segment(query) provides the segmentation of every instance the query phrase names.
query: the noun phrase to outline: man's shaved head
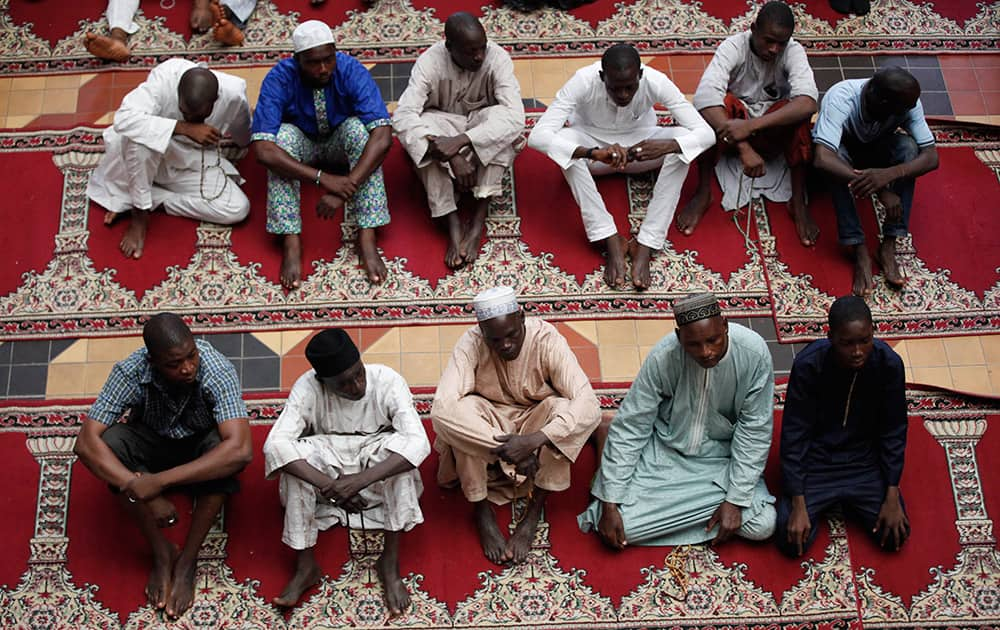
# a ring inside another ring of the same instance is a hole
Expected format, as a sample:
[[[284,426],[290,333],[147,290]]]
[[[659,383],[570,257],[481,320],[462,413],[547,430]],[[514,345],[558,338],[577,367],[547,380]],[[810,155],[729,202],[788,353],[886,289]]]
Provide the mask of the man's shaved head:
[[[862,95],[863,112],[872,120],[885,120],[892,116],[902,116],[916,105],[921,93],[919,82],[908,72],[898,67],[887,67],[876,72],[864,87]]]
[[[619,73],[633,69],[639,69],[641,65],[641,60],[639,54],[635,48],[628,44],[616,44],[607,49],[602,56],[601,64],[602,70],[606,73]]]
[[[757,27],[762,28],[767,25],[772,25],[777,26],[783,29],[794,29],[794,16],[790,8],[783,2],[772,0],[764,5],[757,14],[755,21]]]
[[[178,97],[179,107],[186,121],[200,123],[211,114],[212,108],[218,96],[219,83],[214,73],[205,68],[196,67],[188,70],[182,75],[178,85]]]
[[[871,79],[873,85],[880,95],[900,97],[900,98],[915,95],[919,98],[920,90],[920,85],[914,76],[902,68],[891,66],[876,72]]]
[[[484,29],[478,19],[466,12],[458,12],[449,16],[445,24],[445,45],[453,62],[462,69],[472,72],[480,70],[485,60],[487,48],[487,37]]]
[[[173,313],[165,312],[152,316],[143,327],[143,341],[150,355],[154,357],[161,357],[171,350],[185,344],[194,338],[191,331],[181,318]]]
[[[485,31],[478,19],[469,13],[465,12],[457,12],[450,15],[445,22],[445,40],[453,42],[461,38],[474,37],[481,35],[485,38]]]

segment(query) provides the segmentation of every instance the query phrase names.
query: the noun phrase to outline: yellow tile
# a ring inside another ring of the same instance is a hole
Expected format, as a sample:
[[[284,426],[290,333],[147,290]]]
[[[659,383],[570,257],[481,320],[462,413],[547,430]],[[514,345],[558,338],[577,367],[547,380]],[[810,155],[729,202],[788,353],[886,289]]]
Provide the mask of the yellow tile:
[[[953,387],[962,392],[990,395],[993,390],[990,378],[990,372],[984,364],[983,366],[970,366],[952,367],[951,372]]]
[[[448,354],[449,356],[459,340],[471,326],[462,324],[456,325],[443,325],[438,327],[439,343],[439,350]]]
[[[654,345],[667,335],[672,334],[676,327],[676,322],[672,319],[667,320],[636,320],[635,324],[637,335],[637,340],[640,345]]]
[[[908,349],[905,339],[894,344],[891,344],[893,349],[899,354],[905,367],[910,365]]]
[[[640,345],[639,348],[640,365],[645,361],[653,347],[653,346]]]
[[[436,386],[440,378],[440,353],[436,352],[411,352],[401,354],[400,367],[400,372],[411,387],[428,386]]]
[[[96,125],[110,125],[113,123],[113,119],[115,111],[112,110],[105,114],[99,118],[93,123]]]
[[[44,77],[44,89],[48,90],[51,89],[78,88],[80,85],[80,76],[75,74],[70,75],[53,75]]]
[[[368,364],[380,364],[385,365],[402,374],[400,364],[401,364],[400,355],[397,353],[377,353],[365,352],[363,355],[363,361]]]
[[[51,361],[51,364],[84,363],[88,360],[88,354],[89,340],[85,339],[81,339],[76,341],[69,347],[59,354],[56,358]]]
[[[948,362],[950,366],[961,366],[982,365],[986,363],[981,343],[979,338],[975,336],[969,337],[956,337],[943,340],[943,344],[948,358]]]
[[[78,78],[78,85],[81,87],[99,75],[96,73],[86,73],[84,74],[76,75]]]
[[[966,115],[959,115],[955,117],[956,121],[977,123],[984,124],[990,124],[990,116]]]
[[[42,113],[50,114],[75,113],[77,108],[77,101],[78,91],[75,87],[71,89],[49,89],[44,92],[42,108]]]
[[[1000,335],[984,335],[979,338],[984,354],[985,359],[987,363],[1000,363]]]
[[[631,346],[603,346],[598,349],[599,361],[601,369],[601,377],[604,381],[627,380],[634,380],[640,365],[638,346]]]
[[[565,70],[570,76],[580,69],[589,66],[600,59],[600,57],[580,57],[578,58],[567,58],[563,59]]]
[[[398,106],[398,102],[396,101],[387,101],[386,104],[386,108],[389,113],[392,114],[397,106]]]
[[[912,370],[912,382],[924,385],[933,385],[948,388],[952,388],[952,378],[950,369],[947,367],[914,367]]]
[[[251,335],[259,341],[273,352],[279,356],[282,356],[282,333],[270,331],[268,332],[255,332]]]
[[[989,376],[992,387],[992,395],[1000,395],[1000,365],[989,365],[988,370]]]
[[[532,80],[534,93],[532,97],[538,99],[549,99],[554,98],[560,88],[564,85],[568,78],[565,72],[557,71],[540,72],[535,69]]]
[[[93,362],[86,364],[84,371],[85,377],[84,390],[83,394],[88,395],[95,395],[99,393],[112,369],[114,364],[113,362],[101,362],[97,363]]]
[[[80,396],[86,394],[86,364],[78,363],[71,364],[51,364],[47,371],[46,394],[47,398],[74,396]]]
[[[607,320],[607,321],[597,321],[598,341],[599,345],[624,345],[635,346],[637,343],[635,320]]]
[[[281,354],[283,355],[289,352],[305,339],[312,334],[312,330],[296,330],[292,331],[281,331]]]
[[[414,327],[404,327],[399,329],[400,333],[400,345],[405,353],[439,352],[439,334],[436,326],[416,326]]]
[[[531,60],[520,59],[513,60],[515,77],[520,85],[521,94],[523,98],[532,98],[534,95],[533,78]]]
[[[9,116],[26,115],[34,115],[36,116],[42,112],[44,92],[40,90],[34,90],[30,91],[11,91],[8,101],[8,108],[7,112]]]
[[[566,322],[567,326],[582,336],[587,340],[596,345],[598,341],[597,322],[593,320],[589,320],[585,321],[576,321]]]
[[[45,85],[46,77],[42,76],[36,76],[34,77],[19,77],[13,78],[10,85],[10,89],[14,91],[23,91],[27,90],[31,91],[44,89]]]
[[[941,339],[912,339],[907,341],[907,350],[910,361],[910,365],[915,368],[947,366],[947,356]]]
[[[19,129],[25,127],[37,118],[37,115],[33,114],[27,115],[7,115],[5,122],[2,126],[11,129]]]
[[[8,77],[0,78],[0,90],[7,91],[11,90],[12,78]]]
[[[366,353],[393,353],[398,354],[401,350],[400,337],[399,328],[392,328],[366,349]]]
[[[144,345],[141,337],[135,336],[130,337],[103,339],[91,339],[88,348],[87,360],[91,362],[116,362],[125,358],[135,350]]]

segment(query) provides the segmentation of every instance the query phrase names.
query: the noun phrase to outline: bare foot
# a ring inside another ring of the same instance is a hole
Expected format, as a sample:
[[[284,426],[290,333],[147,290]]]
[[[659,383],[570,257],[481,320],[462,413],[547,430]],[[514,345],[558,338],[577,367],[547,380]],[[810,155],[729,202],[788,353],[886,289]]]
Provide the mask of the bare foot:
[[[359,261],[365,270],[369,281],[373,284],[380,284],[386,279],[387,273],[387,269],[377,247],[375,229],[373,228],[363,228],[359,230],[357,240],[357,250]]]
[[[693,198],[690,199],[675,219],[677,229],[683,234],[687,236],[692,235],[695,229],[709,207],[712,201],[711,192],[710,188],[703,190],[698,190]]]
[[[111,226],[120,218],[123,213],[119,213],[108,211],[107,210],[103,219],[103,224],[106,226]]]
[[[457,269],[464,265],[464,260],[461,247],[462,239],[462,223],[457,209],[446,215],[445,219],[448,227],[448,246],[445,257],[445,264],[450,269]]]
[[[183,615],[193,604],[196,570],[196,561],[179,558],[174,567],[171,586],[165,611],[169,618],[176,619]]]
[[[606,258],[604,276],[605,281],[611,288],[623,288],[625,281],[625,241],[618,233],[604,240],[606,251]]]
[[[234,24],[227,19],[223,18],[215,23],[212,28],[213,39],[226,46],[238,46],[243,44],[245,37],[242,31]]]
[[[157,610],[162,610],[166,605],[168,593],[170,592],[173,566],[178,553],[178,548],[171,543],[167,543],[161,550],[154,550],[153,564],[145,590],[148,604]]]
[[[506,542],[497,524],[495,515],[487,500],[483,499],[475,504],[475,521],[484,554],[490,561],[496,564],[502,564],[509,559],[506,555]]]
[[[476,200],[476,207],[471,221],[466,230],[461,243],[461,254],[466,264],[473,264],[478,257],[480,249],[485,222],[490,200],[486,199]]]
[[[86,33],[84,42],[86,50],[96,57],[104,60],[122,63],[128,60],[131,53],[126,41],[112,37],[99,35],[92,33]]]
[[[385,601],[391,617],[396,617],[403,614],[410,606],[411,598],[399,574],[398,561],[387,557],[387,553],[383,553],[376,562],[377,573],[383,586]]]
[[[513,563],[523,563],[529,555],[547,494],[545,490],[535,488],[524,518],[518,524],[506,546],[505,553]]]
[[[296,605],[304,592],[317,583],[321,577],[321,571],[311,548],[298,552],[298,558],[296,564],[296,572],[287,584],[280,595],[272,600],[275,605],[285,607],[291,607]]]
[[[146,506],[150,511],[158,528],[165,528],[174,526],[177,522],[177,513],[174,504],[164,496],[160,495],[146,502]]]
[[[135,209],[131,211],[131,217],[129,225],[120,243],[120,249],[127,258],[137,259],[141,257],[143,250],[145,237],[147,233],[150,211],[144,211]]]
[[[818,226],[815,222],[807,205],[803,199],[797,199],[794,195],[789,202],[788,207],[789,212],[793,219],[801,244],[806,247],[810,247],[815,245],[820,231]]]
[[[870,295],[874,287],[873,279],[871,269],[872,262],[870,256],[864,243],[853,246],[854,267],[852,291],[854,295],[861,297],[866,297]]]
[[[883,276],[889,287],[896,290],[901,290],[906,283],[907,278],[899,266],[896,257],[896,237],[885,237],[882,242],[876,253],[877,261],[883,272]]]
[[[641,291],[649,288],[651,283],[650,265],[651,251],[649,247],[641,244],[636,241],[629,242],[629,254],[632,259],[632,282],[636,289]]]
[[[202,33],[207,32],[212,26],[214,21],[214,16],[210,4],[210,0],[195,0],[190,15],[190,23],[192,30],[196,33]]]
[[[282,262],[280,274],[280,280],[283,287],[287,290],[298,289],[301,283],[301,239],[299,234],[285,234],[283,240],[283,245]]]

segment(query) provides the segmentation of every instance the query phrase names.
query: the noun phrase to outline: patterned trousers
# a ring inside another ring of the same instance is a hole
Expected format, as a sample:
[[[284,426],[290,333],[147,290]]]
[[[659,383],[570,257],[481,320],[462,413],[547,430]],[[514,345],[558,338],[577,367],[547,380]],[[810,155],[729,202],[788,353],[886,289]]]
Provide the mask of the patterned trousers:
[[[281,124],[275,143],[297,161],[308,164],[327,159],[339,153],[345,153],[352,168],[357,164],[368,141],[369,133],[359,119],[353,117],[347,119],[327,137],[314,140],[310,139],[297,127],[291,124]],[[301,182],[293,178],[286,178],[268,170],[267,197],[267,232],[274,234],[301,234],[301,214],[300,210]],[[352,213],[360,228],[373,228],[388,224],[390,220],[382,170],[380,166],[360,185],[356,193],[345,205],[345,212]]]

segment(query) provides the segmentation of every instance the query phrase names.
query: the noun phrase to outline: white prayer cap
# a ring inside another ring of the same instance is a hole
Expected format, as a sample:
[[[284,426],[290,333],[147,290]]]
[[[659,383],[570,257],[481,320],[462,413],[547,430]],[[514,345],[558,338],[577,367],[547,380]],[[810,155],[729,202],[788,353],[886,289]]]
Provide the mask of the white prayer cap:
[[[292,36],[294,53],[299,53],[322,45],[331,44],[336,44],[331,30],[327,24],[318,20],[309,20],[299,25],[293,32]]]
[[[496,286],[480,292],[474,299],[473,304],[478,321],[484,321],[508,314],[517,312],[519,308],[514,290],[507,286]]]

